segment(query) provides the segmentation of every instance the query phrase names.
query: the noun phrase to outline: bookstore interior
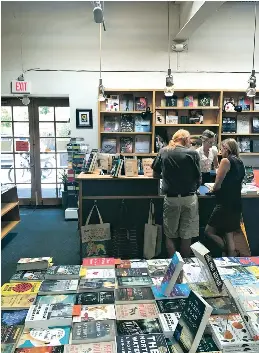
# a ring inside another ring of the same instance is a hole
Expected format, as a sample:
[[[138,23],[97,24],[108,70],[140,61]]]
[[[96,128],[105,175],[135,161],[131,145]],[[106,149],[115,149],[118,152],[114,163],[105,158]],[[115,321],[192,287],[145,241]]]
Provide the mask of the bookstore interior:
[[[6,1],[1,4],[2,77],[1,84],[1,239],[2,243],[1,320],[1,352],[9,353],[259,353],[259,94],[256,79],[259,75],[259,32],[256,27],[258,21],[259,3],[255,1],[47,1]]]

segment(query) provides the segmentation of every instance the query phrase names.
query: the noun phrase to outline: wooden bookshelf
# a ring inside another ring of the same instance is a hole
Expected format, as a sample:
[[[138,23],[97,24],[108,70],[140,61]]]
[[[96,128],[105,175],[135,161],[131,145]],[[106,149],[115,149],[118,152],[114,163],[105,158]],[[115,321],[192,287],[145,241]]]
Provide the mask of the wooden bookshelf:
[[[7,234],[13,230],[16,225],[20,222],[19,205],[16,185],[15,187],[7,188],[3,187],[1,191],[1,239],[3,239]]]
[[[101,148],[103,139],[111,137],[116,140],[116,153],[120,153],[120,139],[123,136],[127,136],[132,137],[133,143],[133,153],[121,153],[124,156],[152,157],[156,155],[155,150],[155,137],[157,133],[163,132],[169,140],[176,129],[184,128],[190,131],[191,135],[200,134],[206,129],[210,129],[217,135],[219,148],[222,139],[229,137],[235,137],[240,138],[248,136],[255,139],[259,138],[259,133],[252,133],[252,127],[248,134],[240,133],[222,133],[222,116],[247,115],[249,119],[252,119],[251,114],[256,114],[259,118],[259,110],[255,110],[253,100],[251,100],[250,110],[245,110],[239,113],[235,112],[223,112],[224,100],[227,97],[233,97],[236,105],[240,96],[245,97],[245,92],[241,90],[203,89],[177,89],[174,94],[177,96],[177,106],[166,106],[167,101],[165,99],[163,89],[123,89],[109,88],[105,90],[105,95],[120,95],[120,103],[117,111],[106,111],[106,102],[98,102],[98,138],[99,148]],[[114,116],[120,121],[122,115],[127,114],[135,117],[142,114],[143,111],[136,110],[135,97],[146,97],[151,114],[151,123],[149,132],[119,132],[121,131],[112,132],[104,130],[104,116]],[[202,112],[203,116],[203,124],[175,124],[157,123],[156,116],[159,113],[165,116],[165,114],[178,116],[178,121],[183,117],[190,116],[190,110],[198,110]],[[135,148],[135,139],[136,135],[150,136],[150,149],[149,153],[136,153]],[[131,104],[130,111],[126,111],[122,103],[122,97],[125,93],[133,95],[133,110]],[[200,95],[207,95],[210,99],[210,105],[206,106],[200,106]],[[184,96],[193,96],[193,106],[184,106]],[[259,156],[259,152],[241,153],[242,156]]]

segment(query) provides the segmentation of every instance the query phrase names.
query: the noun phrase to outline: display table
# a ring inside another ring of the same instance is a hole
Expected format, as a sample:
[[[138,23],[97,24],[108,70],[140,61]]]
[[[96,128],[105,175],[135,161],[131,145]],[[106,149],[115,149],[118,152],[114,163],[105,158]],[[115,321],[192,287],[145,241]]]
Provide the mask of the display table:
[[[139,236],[143,236],[144,223],[147,223],[150,199],[152,199],[155,205],[155,216],[157,224],[162,224],[163,202],[163,195],[160,194],[160,180],[143,176],[133,177],[129,178],[124,176],[117,178],[113,178],[107,175],[87,174],[81,173],[76,180],[79,182],[79,226],[83,226],[94,202],[97,202],[100,211],[104,221],[114,225],[118,224],[120,206],[123,199],[128,209],[128,215],[134,222],[139,231]],[[242,195],[243,211],[243,216],[248,240],[252,255],[259,255],[259,229],[258,225],[259,213],[259,196],[253,195]],[[200,186],[199,204],[200,226],[200,235],[202,238],[205,227],[215,205],[215,197],[205,195],[208,190],[206,186]],[[193,240],[197,241],[197,237]]]

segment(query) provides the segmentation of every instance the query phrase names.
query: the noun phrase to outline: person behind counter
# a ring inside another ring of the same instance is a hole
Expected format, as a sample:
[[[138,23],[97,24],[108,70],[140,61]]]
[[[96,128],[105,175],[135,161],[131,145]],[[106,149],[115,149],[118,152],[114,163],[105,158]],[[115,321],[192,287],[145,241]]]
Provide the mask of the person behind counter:
[[[162,178],[162,190],[165,195],[163,211],[163,220],[164,230],[166,237],[166,245],[169,257],[173,255],[178,247],[182,257],[190,257],[191,251],[190,247],[192,237],[199,236],[199,220],[197,190],[200,185],[201,179],[199,155],[195,150],[190,148],[190,135],[188,131],[180,129],[173,136],[168,147],[161,149],[152,165],[154,177]]]
[[[221,147],[222,157],[223,157],[220,163],[212,193],[215,193],[216,199],[216,205],[205,229],[205,233],[225,252],[226,250],[228,256],[235,256],[235,252],[234,233],[240,229],[241,211],[241,192],[243,179],[245,175],[245,170],[244,165],[239,156],[239,151],[237,142],[233,139],[230,138],[223,141]],[[221,234],[225,234],[224,238],[217,235],[217,232]]]
[[[200,163],[202,175],[202,184],[206,183],[211,182],[210,173],[210,172],[212,168],[212,162],[214,166],[214,168],[218,168],[218,157],[217,159],[218,152],[217,147],[212,145],[215,143],[215,135],[212,131],[208,130],[206,130],[201,134],[202,146],[196,149],[199,154],[200,158]]]

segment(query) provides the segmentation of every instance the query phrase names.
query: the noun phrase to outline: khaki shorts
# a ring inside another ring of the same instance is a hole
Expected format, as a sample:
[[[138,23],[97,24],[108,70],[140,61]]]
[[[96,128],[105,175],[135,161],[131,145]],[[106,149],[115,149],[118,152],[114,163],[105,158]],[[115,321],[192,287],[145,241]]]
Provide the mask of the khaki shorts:
[[[199,220],[198,199],[197,195],[190,195],[192,196],[180,197],[182,196],[174,197],[169,197],[165,196],[164,200],[163,219],[164,229],[165,235],[169,238],[177,238],[188,239],[199,236]]]

